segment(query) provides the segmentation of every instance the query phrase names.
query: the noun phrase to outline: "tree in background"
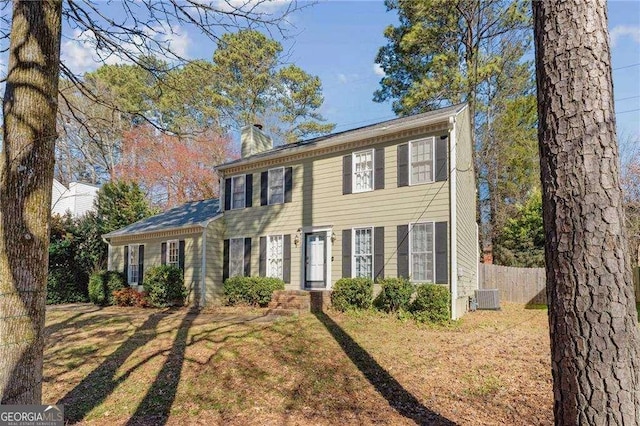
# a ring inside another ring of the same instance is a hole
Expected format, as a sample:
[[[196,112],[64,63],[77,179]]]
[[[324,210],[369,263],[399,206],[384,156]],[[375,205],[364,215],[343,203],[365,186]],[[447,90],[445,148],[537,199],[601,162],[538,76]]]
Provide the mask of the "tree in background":
[[[539,189],[534,189],[525,204],[516,206],[515,211],[511,217],[507,218],[500,232],[495,233],[497,243],[494,247],[494,261],[502,265],[517,267],[544,267],[544,245],[545,239],[542,216],[542,197]]]
[[[623,202],[625,210],[627,237],[629,241],[629,248],[632,266],[636,267],[640,265],[640,148],[638,145],[638,140],[623,137],[621,143],[621,182],[624,195]]]
[[[523,140],[519,135],[510,136],[508,127],[502,126],[500,135],[496,126],[500,120],[512,120],[513,104],[518,98],[533,94],[531,65],[522,59],[530,44],[530,16],[528,2],[517,0],[421,0],[385,0],[388,10],[397,10],[400,24],[386,28],[385,35],[389,42],[379,50],[376,61],[385,72],[373,100],[380,102],[392,100],[394,110],[399,116],[428,111],[444,106],[464,102],[469,104],[472,126],[475,131],[475,152],[476,176],[479,189],[478,220],[482,222],[482,242],[487,244],[494,240],[494,231],[499,231],[507,214],[499,210],[511,202],[499,191],[499,186],[520,179],[520,171],[506,167],[499,155],[516,156],[505,151],[525,151],[535,142],[535,138]],[[529,182],[518,182],[525,188]],[[518,198],[524,202],[525,193]]]
[[[116,178],[128,181],[135,182],[143,188],[153,205],[166,209],[193,200],[212,198],[218,194],[218,178],[213,166],[223,163],[230,155],[230,139],[216,135],[212,132],[190,137],[182,137],[159,132],[150,126],[139,125],[125,133],[121,160],[116,168]]]
[[[533,1],[535,42],[544,228],[546,236],[545,248],[555,419],[557,425],[640,424],[640,336],[624,226],[623,196],[619,172],[606,1],[588,0],[583,2],[561,1]]]
[[[136,182],[114,181],[103,185],[98,192],[95,204],[96,211],[95,215],[98,230],[101,235],[111,232],[148,217],[156,213],[156,211],[150,207],[142,191]]]
[[[271,121],[270,132],[280,135],[284,140],[289,142],[310,136],[328,133],[334,129],[334,124],[326,123],[318,111],[324,99],[319,78],[310,75],[294,65],[279,68],[283,61],[281,44],[254,30],[242,30],[236,33],[224,34],[213,56],[212,81],[224,98],[221,108],[227,118],[238,127]]]

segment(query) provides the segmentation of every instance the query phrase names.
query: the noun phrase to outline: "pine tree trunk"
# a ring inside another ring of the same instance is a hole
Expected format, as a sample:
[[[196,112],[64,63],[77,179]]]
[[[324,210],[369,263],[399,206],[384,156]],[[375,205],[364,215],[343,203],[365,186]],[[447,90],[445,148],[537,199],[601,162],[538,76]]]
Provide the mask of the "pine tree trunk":
[[[8,71],[3,106],[4,127],[3,132],[3,151],[0,160],[0,400],[2,404],[41,404],[41,391],[44,336],[45,298],[48,260],[49,226],[56,132],[56,114],[60,56],[61,10],[62,0],[14,0]]]
[[[555,414],[556,424],[623,425],[640,425],[640,336],[635,308],[628,250],[624,233],[624,218],[619,174],[609,46],[605,0],[569,1],[533,1],[539,117],[539,136],[546,244],[546,262]]]

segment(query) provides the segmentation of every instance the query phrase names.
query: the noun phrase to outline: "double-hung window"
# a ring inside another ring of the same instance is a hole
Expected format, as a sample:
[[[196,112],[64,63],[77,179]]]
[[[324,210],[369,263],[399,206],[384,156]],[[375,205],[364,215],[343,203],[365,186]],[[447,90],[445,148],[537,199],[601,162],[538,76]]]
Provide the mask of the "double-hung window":
[[[410,142],[410,184],[418,184],[422,183],[433,182],[434,148],[434,144],[435,138],[432,137],[413,141]]]
[[[268,277],[273,277],[283,279],[283,235],[267,236],[267,268],[266,273]]]
[[[415,282],[434,282],[434,226],[432,221],[425,223],[414,223],[410,232],[411,239],[410,244],[410,264],[411,268],[410,275]]]
[[[244,238],[235,238],[229,240],[229,277],[238,276],[244,276],[244,253],[245,247],[244,242]]]
[[[373,228],[355,228],[353,234],[353,276],[358,277],[373,278]]]
[[[179,245],[178,240],[171,240],[167,242],[167,264],[178,267],[179,265]]]
[[[245,175],[241,175],[232,177],[231,186],[232,197],[231,198],[231,209],[240,209],[245,207]]]
[[[285,177],[284,168],[276,168],[268,170],[268,204],[280,204],[284,203],[284,196],[285,188],[284,181]]]
[[[128,257],[129,255],[128,264],[128,281],[130,285],[139,285],[139,244],[134,244],[129,246],[129,250]]]
[[[353,153],[353,193],[360,192],[371,191],[374,187],[373,178],[374,180],[374,149],[363,151]]]

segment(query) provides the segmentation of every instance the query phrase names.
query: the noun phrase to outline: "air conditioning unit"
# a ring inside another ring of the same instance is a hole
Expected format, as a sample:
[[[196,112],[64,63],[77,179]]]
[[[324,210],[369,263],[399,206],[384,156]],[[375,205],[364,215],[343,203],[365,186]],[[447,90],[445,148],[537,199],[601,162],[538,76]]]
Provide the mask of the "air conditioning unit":
[[[475,296],[477,303],[477,309],[482,310],[500,310],[500,304],[499,289],[480,289],[475,291]]]

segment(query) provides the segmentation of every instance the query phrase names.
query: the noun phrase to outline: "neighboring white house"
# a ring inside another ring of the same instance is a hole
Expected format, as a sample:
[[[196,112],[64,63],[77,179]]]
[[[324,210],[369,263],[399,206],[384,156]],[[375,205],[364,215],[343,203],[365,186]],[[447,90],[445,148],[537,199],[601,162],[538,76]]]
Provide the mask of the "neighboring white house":
[[[52,214],[64,215],[66,212],[70,212],[73,217],[77,218],[83,216],[89,211],[93,210],[94,206],[94,201],[97,196],[98,187],[94,185],[77,182],[71,182],[68,188],[58,181],[54,179],[52,191],[52,206],[51,208]]]

